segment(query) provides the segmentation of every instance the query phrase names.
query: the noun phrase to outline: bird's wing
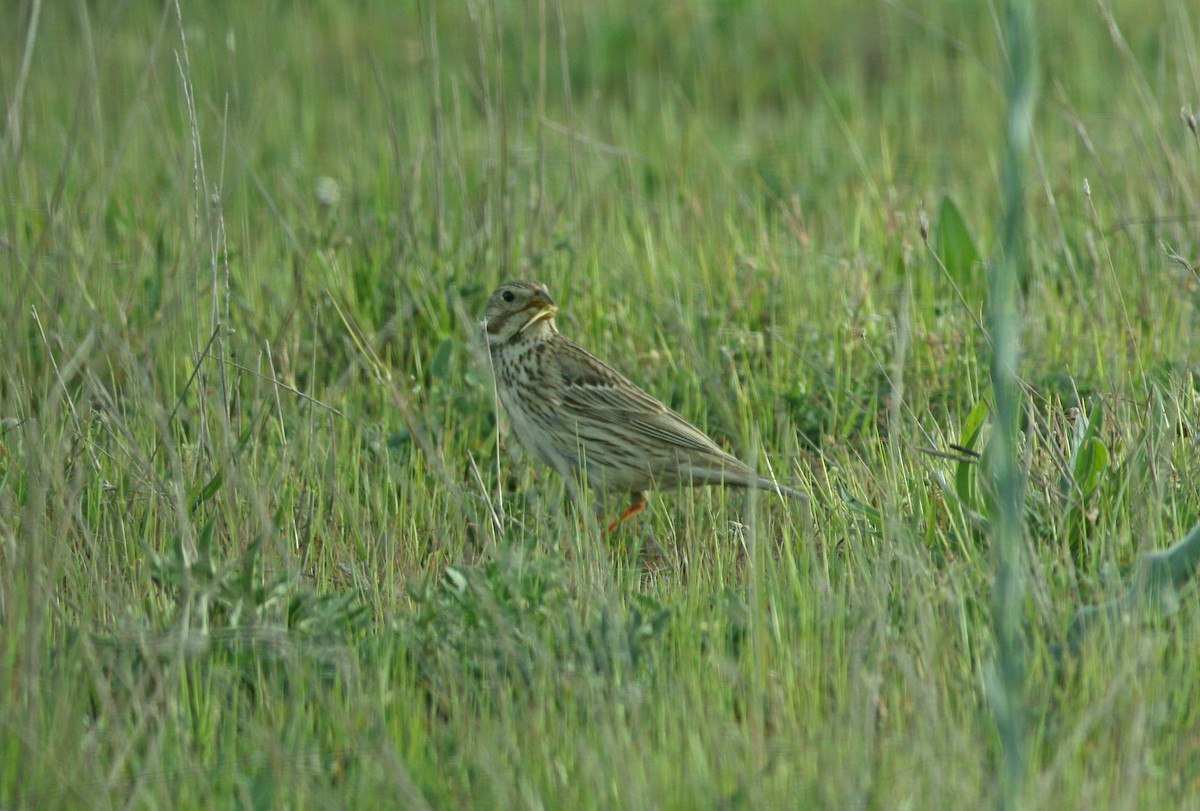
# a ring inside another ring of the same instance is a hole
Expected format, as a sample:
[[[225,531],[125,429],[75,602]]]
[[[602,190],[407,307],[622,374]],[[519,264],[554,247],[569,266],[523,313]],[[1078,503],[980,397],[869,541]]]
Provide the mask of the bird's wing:
[[[557,353],[563,393],[563,406],[581,417],[634,429],[648,438],[680,449],[720,457],[727,466],[741,468],[743,464],[719,448],[709,437],[678,414],[642,390],[614,369],[574,342],[562,337],[565,351]]]

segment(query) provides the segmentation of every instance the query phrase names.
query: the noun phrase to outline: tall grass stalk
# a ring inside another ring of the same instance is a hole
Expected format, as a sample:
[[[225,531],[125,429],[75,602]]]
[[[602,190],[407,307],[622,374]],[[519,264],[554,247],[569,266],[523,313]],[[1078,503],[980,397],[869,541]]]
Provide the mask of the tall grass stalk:
[[[996,427],[989,454],[998,507],[992,535],[995,569],[992,600],[992,622],[996,643],[994,669],[992,673],[992,711],[1002,750],[998,807],[1004,811],[1017,808],[1026,773],[1024,717],[1026,711],[1024,654],[1022,643],[1025,589],[1022,558],[1024,483],[1018,456],[1017,432],[1021,413],[1019,366],[1021,321],[1017,302],[1018,276],[1027,276],[1025,165],[1031,139],[1034,101],[1035,54],[1032,3],[1028,0],[1010,0],[1005,7],[1005,133],[1001,185],[1003,210],[999,254],[988,272],[989,295],[988,324],[993,350],[991,372],[995,402]]]

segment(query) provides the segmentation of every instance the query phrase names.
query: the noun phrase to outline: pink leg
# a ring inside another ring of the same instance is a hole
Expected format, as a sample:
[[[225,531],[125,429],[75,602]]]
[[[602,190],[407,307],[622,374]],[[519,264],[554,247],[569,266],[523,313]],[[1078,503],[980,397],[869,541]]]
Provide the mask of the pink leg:
[[[625,510],[620,517],[608,525],[606,532],[611,533],[623,522],[639,512],[646,506],[647,502],[646,492],[633,492],[630,504]]]

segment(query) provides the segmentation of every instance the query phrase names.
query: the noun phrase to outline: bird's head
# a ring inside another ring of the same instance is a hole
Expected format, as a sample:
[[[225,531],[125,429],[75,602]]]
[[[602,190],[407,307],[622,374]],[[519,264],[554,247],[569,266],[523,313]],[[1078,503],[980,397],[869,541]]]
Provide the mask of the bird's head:
[[[502,284],[490,297],[485,311],[484,324],[490,344],[504,344],[523,334],[536,334],[556,331],[554,320],[558,308],[543,284],[531,281],[513,281]]]

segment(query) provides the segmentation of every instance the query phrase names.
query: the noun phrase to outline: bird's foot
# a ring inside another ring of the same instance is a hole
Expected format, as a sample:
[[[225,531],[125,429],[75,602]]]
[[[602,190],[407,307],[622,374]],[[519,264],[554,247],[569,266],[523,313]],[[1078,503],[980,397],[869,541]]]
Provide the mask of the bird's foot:
[[[619,518],[609,524],[606,529],[606,533],[611,533],[621,524],[628,519],[642,510],[647,505],[647,495],[643,492],[635,492],[632,496],[630,504],[625,510]]]

